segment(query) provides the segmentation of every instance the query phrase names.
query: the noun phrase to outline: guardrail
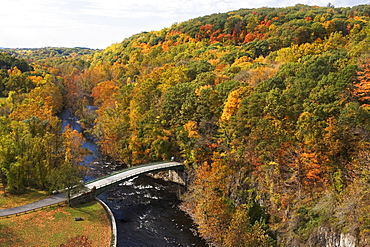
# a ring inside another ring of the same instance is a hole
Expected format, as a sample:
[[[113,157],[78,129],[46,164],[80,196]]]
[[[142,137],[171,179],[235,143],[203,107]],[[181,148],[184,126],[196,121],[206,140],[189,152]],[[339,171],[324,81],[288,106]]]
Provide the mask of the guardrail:
[[[34,212],[48,208],[50,208],[56,206],[61,205],[66,203],[66,199],[65,201],[60,202],[45,206],[42,206],[35,208],[20,212],[4,215],[0,216],[0,218],[9,218],[15,216],[19,216],[33,212]]]

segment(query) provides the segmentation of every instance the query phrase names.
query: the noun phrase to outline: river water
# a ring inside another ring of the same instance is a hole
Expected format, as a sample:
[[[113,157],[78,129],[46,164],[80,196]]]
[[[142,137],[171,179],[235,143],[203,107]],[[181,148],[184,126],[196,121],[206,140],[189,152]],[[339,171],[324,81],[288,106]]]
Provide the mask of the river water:
[[[176,193],[178,189],[176,184],[170,182],[166,182],[146,176],[139,176],[128,181],[123,182],[118,186],[104,193],[99,196],[111,209],[116,219],[118,232],[118,246],[125,247],[138,247],[187,246],[206,246],[205,242],[196,235],[196,229],[191,219],[185,215],[183,211],[179,210],[178,206],[180,202],[177,198]]]
[[[196,228],[191,219],[182,211],[179,208],[180,201],[177,196],[178,192],[181,188],[177,184],[156,179],[145,175],[141,175],[130,180],[123,182],[98,196],[103,201],[109,206],[116,220],[117,226],[117,247],[153,247],[194,246],[201,247],[206,246],[206,242],[197,235]],[[83,146],[90,150],[90,154],[85,159],[85,165],[91,168],[92,172],[84,178],[86,182],[103,174],[107,174],[120,168],[107,162],[103,161],[96,144],[92,138],[88,138]],[[81,132],[81,127],[78,123],[76,117],[72,116],[68,110],[64,110],[60,116],[63,128],[68,124],[74,129]]]

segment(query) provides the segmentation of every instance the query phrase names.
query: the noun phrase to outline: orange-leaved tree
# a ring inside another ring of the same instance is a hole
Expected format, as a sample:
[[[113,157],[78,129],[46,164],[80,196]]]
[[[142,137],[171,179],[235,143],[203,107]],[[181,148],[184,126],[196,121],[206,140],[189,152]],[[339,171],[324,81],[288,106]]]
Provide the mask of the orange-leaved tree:
[[[368,58],[363,61],[362,61],[360,65],[360,69],[357,73],[357,79],[358,80],[353,83],[354,88],[353,86],[352,94],[362,103],[362,107],[366,107],[366,108],[370,107],[370,58]]]

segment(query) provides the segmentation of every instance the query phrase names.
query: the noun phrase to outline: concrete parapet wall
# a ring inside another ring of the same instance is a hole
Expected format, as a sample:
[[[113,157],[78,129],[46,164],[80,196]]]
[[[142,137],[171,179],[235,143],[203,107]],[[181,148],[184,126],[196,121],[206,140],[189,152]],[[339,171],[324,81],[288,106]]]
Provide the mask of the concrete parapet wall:
[[[108,206],[102,201],[98,198],[95,198],[105,209],[107,213],[109,216],[111,224],[112,234],[111,247],[116,247],[117,245],[117,228],[115,218],[112,212]]]

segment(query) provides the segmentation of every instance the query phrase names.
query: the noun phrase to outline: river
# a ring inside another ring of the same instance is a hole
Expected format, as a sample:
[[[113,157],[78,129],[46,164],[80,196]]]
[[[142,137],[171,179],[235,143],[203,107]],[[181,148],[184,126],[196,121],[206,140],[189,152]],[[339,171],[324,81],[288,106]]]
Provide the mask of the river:
[[[171,182],[167,182],[142,175],[124,182],[98,196],[102,200],[109,206],[116,220],[117,226],[117,247],[151,247],[194,246],[201,247],[206,246],[206,242],[197,235],[196,228],[191,219],[182,211],[179,208],[180,201],[177,196],[180,185]],[[90,150],[90,154],[85,157],[85,166],[91,167],[92,171],[84,180],[88,181],[103,174],[106,174],[120,168],[107,162],[103,162],[98,147],[92,138],[88,138],[83,146]],[[76,117],[72,116],[68,110],[64,110],[60,116],[63,128],[68,124],[74,129],[81,132],[81,127],[78,123]]]

